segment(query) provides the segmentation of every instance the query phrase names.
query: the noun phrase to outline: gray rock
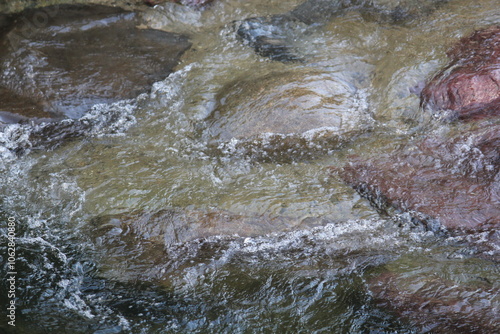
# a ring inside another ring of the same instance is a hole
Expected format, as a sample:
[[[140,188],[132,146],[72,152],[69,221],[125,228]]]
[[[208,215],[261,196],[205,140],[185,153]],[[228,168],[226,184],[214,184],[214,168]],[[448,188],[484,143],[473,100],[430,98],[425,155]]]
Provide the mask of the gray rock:
[[[303,37],[304,26],[315,26],[324,24],[335,17],[343,15],[347,11],[357,10],[367,19],[392,24],[401,24],[420,16],[427,15],[450,0],[321,0],[308,0],[287,13],[264,17],[250,18],[241,22],[237,30],[237,35],[256,51],[260,55],[278,61],[287,62],[302,61],[303,57],[299,56],[293,47],[293,39]]]
[[[125,1],[121,0],[49,0],[51,1],[43,0],[0,0],[0,13],[7,13],[9,14],[21,12],[26,9],[45,7],[49,5],[59,6],[62,5],[100,5],[123,8],[129,10],[135,10],[146,7],[144,0],[129,0]]]
[[[163,79],[171,73],[180,56],[190,45],[186,37],[176,34],[148,29],[140,29],[136,27],[139,23],[136,14],[119,9],[101,6],[59,6],[24,12],[15,18],[14,22],[1,36],[0,89],[0,111],[18,114],[25,117],[51,118],[79,118],[93,106],[98,103],[108,103],[123,99],[133,98],[149,89],[153,82]]]

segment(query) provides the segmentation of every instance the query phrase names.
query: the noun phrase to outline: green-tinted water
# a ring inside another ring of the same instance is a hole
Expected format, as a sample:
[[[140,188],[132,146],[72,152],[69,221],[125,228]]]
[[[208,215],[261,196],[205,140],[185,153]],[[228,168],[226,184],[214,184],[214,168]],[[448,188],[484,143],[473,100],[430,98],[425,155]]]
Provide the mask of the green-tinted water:
[[[190,34],[193,48],[185,54],[176,72],[128,105],[131,117],[117,121],[114,128],[96,129],[95,136],[69,142],[51,152],[34,152],[16,159],[4,148],[0,175],[2,222],[10,215],[18,218],[18,333],[288,333],[415,333],[417,327],[374,305],[366,281],[386,266],[391,271],[405,273],[418,283],[420,276],[413,275],[421,265],[421,284],[434,272],[465,284],[474,284],[461,277],[464,262],[443,260],[442,256],[457,254],[467,248],[451,238],[446,241],[406,221],[396,222],[378,213],[367,202],[327,170],[327,166],[344,166],[352,154],[368,156],[384,154],[432,132],[457,131],[452,124],[436,124],[419,109],[419,97],[410,92],[448,62],[444,51],[459,38],[479,28],[500,23],[500,9],[496,0],[453,0],[436,11],[403,24],[380,23],[353,11],[331,20],[325,25],[298,31],[293,47],[307,60],[302,63],[279,63],[260,57],[236,38],[234,21],[249,17],[287,12],[301,1],[216,1],[210,9],[201,12],[171,4],[144,12],[145,20],[154,28]],[[258,78],[274,73],[305,73],[309,71],[322,72],[350,83],[374,120],[370,130],[312,158],[275,162],[207,149],[209,117],[219,107],[221,92],[237,78]],[[302,222],[299,230],[246,238],[219,236],[169,247],[152,245],[133,235],[131,245],[115,244],[109,254],[102,250],[104,242],[95,236],[91,220],[98,216],[141,210],[153,212],[169,207],[192,210],[223,210],[247,216],[261,215],[291,217]],[[487,277],[490,288],[498,289],[498,268],[487,261],[471,265],[474,275]],[[497,296],[490,301],[495,308],[500,304]],[[6,246],[2,235],[2,256]],[[7,296],[2,285],[2,301]],[[419,262],[422,256],[433,260]]]

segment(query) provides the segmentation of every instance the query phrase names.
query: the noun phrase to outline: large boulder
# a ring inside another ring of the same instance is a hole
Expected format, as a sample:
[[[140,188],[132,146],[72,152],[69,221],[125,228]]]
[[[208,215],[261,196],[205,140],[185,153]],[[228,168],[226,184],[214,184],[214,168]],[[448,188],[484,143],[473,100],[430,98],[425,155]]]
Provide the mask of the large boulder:
[[[276,160],[307,156],[319,152],[326,152],[336,147],[371,128],[373,121],[369,112],[365,92],[339,76],[332,74],[307,70],[281,73],[271,73],[262,77],[236,80],[223,88],[217,98],[218,105],[208,120],[208,140],[217,143],[230,143],[223,148],[240,149],[255,157],[264,159],[268,158]]]
[[[357,158],[341,172],[343,179],[373,201],[377,206],[382,207],[387,204],[403,211],[410,211],[421,220],[429,222],[438,222],[450,229],[496,229],[500,223],[500,155],[498,149],[500,142],[500,126],[492,120],[477,123],[464,133],[447,138],[432,135],[415,147],[363,162]],[[475,33],[463,39],[447,53],[452,61],[428,83],[422,92],[422,105],[435,111],[443,111],[455,118],[467,119],[498,115],[500,108],[500,26],[495,26]]]
[[[114,102],[118,100],[133,98],[149,89],[154,82],[161,80],[170,74],[178,62],[180,55],[191,45],[185,36],[149,29],[139,29],[137,14],[116,8],[100,6],[54,6],[32,11],[27,11],[17,16],[0,37],[0,110],[4,116],[2,121],[15,120],[12,114],[20,115],[20,120],[24,117],[51,118],[79,118],[95,104]]]
[[[83,5],[100,5],[116,7],[131,10],[142,10],[148,8],[145,6],[154,6],[169,2],[173,2],[180,3],[184,5],[196,8],[203,8],[213,2],[213,0],[129,0],[125,1],[121,0],[53,0],[49,2],[52,5],[74,5],[78,4]],[[47,6],[48,1],[44,0],[0,0],[0,13],[13,13],[20,12],[28,8],[34,8]]]
[[[450,59],[449,64],[443,69],[426,85],[421,94],[422,105],[435,113],[444,113],[448,117],[464,119],[478,118],[495,115],[500,115],[500,25],[477,31],[461,40],[446,53]]]
[[[486,123],[467,133],[446,138],[435,136],[422,141],[417,147],[412,147],[366,161],[356,158],[340,172],[341,177],[362,194],[371,199],[374,204],[383,210],[386,205],[412,213],[415,217],[433,227],[438,223],[451,230],[494,230],[500,226],[500,150],[500,125]]]

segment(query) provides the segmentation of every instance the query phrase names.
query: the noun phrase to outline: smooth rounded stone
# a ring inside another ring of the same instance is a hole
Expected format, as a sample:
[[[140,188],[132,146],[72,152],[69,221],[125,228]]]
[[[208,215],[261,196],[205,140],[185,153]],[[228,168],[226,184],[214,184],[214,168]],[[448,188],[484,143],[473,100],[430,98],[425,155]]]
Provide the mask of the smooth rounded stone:
[[[459,259],[436,257],[407,255],[396,261],[385,266],[385,270],[381,273],[375,274],[367,282],[374,299],[374,304],[382,309],[393,312],[399,317],[409,322],[418,329],[420,333],[461,333],[467,334],[500,333],[500,300],[499,289],[500,275],[495,263],[473,258]]]
[[[302,220],[285,217],[249,216],[214,210],[210,211],[174,209],[167,209],[152,213],[142,211],[97,217],[91,221],[89,231],[91,238],[95,240],[102,258],[102,272],[103,276],[121,281],[152,280],[162,280],[171,266],[180,266],[178,255],[174,254],[177,248],[189,249],[189,242],[202,243],[210,237],[225,238],[243,238],[296,229],[311,223],[311,219]],[[207,254],[212,253],[207,248]]]
[[[340,171],[340,176],[381,210],[391,206],[401,211],[408,212],[415,218],[426,223],[432,229],[442,226],[451,230],[494,230],[500,228],[500,150],[500,125],[485,122],[470,132],[450,138],[429,137],[417,146],[365,161],[355,157],[352,162]]]
[[[421,94],[421,102],[424,107],[434,112],[450,118],[471,119],[500,115],[500,56],[500,24],[475,32],[471,35],[463,38],[452,48],[446,53],[450,59],[449,64],[444,68],[426,85]]]
[[[119,100],[133,98],[148,90],[153,83],[163,79],[171,73],[181,55],[191,45],[185,36],[149,29],[137,29],[139,22],[136,14],[115,8],[100,6],[56,6],[25,12],[18,16],[10,27],[3,35],[0,42],[0,111],[18,114],[25,117],[79,118],[94,105],[100,103],[110,103]]]
[[[287,13],[246,19],[239,24],[236,34],[260,55],[277,61],[286,62],[304,61],[304,57],[300,55],[300,51],[294,48],[294,40],[303,37],[307,27],[313,27],[324,24],[336,17],[344,15],[347,11],[358,10],[365,19],[394,24],[400,24],[431,13],[450,0],[423,0],[419,1],[411,0],[307,0]]]
[[[208,120],[208,139],[214,145],[229,151],[241,151],[258,159],[288,159],[296,157],[305,157],[337,148],[343,143],[372,128],[373,120],[369,112],[365,92],[340,77],[331,74],[311,71],[296,71],[283,73],[271,73],[263,77],[237,80],[223,88],[217,98],[218,105]]]

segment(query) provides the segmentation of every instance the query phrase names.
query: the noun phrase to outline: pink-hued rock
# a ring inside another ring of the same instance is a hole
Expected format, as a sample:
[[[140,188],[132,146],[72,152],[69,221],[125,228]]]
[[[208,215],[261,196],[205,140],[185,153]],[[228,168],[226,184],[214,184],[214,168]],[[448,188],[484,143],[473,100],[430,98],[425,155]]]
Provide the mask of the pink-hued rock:
[[[460,40],[447,54],[451,62],[442,70],[426,85],[421,94],[422,105],[436,112],[441,111],[451,112],[451,117],[462,119],[481,118],[500,114],[500,24],[476,32],[471,35]]]
[[[499,277],[474,277],[467,282],[463,282],[430,272],[438,266],[439,269],[456,266],[456,268],[462,267],[464,271],[471,270],[470,261],[460,262],[455,264],[444,261],[444,263],[429,263],[427,268],[411,268],[416,270],[403,273],[387,271],[367,282],[375,303],[378,307],[395,313],[401,318],[420,329],[419,333],[464,333],[469,334],[496,333],[500,332],[500,317],[498,311],[500,300],[498,292],[498,283],[493,281]],[[419,259],[413,259],[417,264]],[[446,272],[453,277],[453,273]]]
[[[417,147],[383,156],[367,161],[362,161],[358,158],[340,172],[341,177],[348,183],[380,207],[391,206],[399,210],[414,213],[414,216],[424,222],[433,223],[438,222],[451,230],[493,230],[500,227],[500,148],[500,125],[487,125],[472,132],[449,139],[430,138],[423,141]]]

